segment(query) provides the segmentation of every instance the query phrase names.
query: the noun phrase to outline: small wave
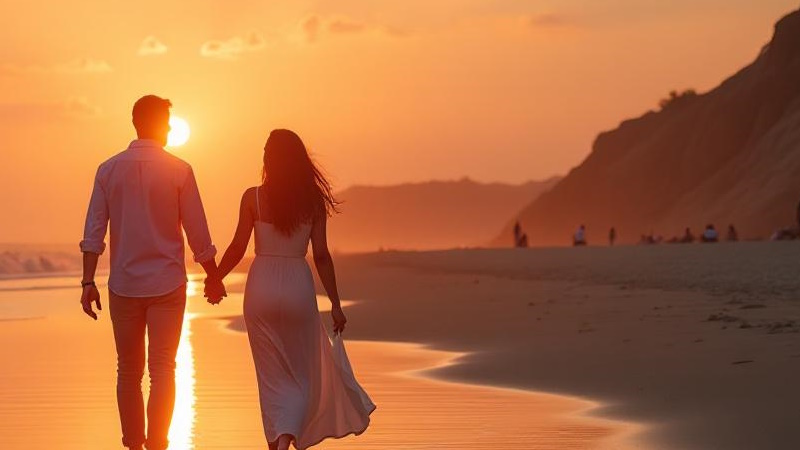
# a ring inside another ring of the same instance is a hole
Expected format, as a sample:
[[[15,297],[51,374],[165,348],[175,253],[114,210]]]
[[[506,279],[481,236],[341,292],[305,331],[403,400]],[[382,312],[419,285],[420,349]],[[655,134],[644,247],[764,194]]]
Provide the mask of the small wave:
[[[0,252],[0,276],[26,275],[45,274],[72,272],[80,270],[82,263],[82,257],[80,253],[23,251],[8,250]]]

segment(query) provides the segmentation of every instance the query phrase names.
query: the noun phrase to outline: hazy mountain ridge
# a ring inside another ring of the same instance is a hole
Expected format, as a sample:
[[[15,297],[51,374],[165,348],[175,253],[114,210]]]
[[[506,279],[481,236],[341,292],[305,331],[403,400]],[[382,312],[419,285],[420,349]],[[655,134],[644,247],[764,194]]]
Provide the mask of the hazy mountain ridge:
[[[72,272],[81,270],[82,255],[76,245],[72,246],[62,245],[48,245],[0,244],[0,277],[6,276],[27,275],[61,272]]]
[[[716,223],[720,229],[734,222],[744,237],[757,236],[766,237],[776,228],[792,223],[795,208],[800,196],[800,106],[800,11],[795,11],[776,23],[774,37],[754,62],[708,93],[686,97],[667,105],[659,112],[649,112],[638,118],[624,121],[617,129],[599,134],[589,156],[552,189],[531,203],[519,216],[533,244],[565,244],[578,224],[587,224],[590,240],[604,240],[609,227],[616,226],[623,241],[636,241],[642,233],[679,234],[686,225],[697,230],[706,223]],[[510,222],[503,234],[494,241],[502,246],[510,234]]]
[[[352,252],[374,251],[380,249],[437,249],[481,245],[489,240],[525,205],[555,184],[559,178],[555,177],[541,182],[533,181],[518,185],[498,183],[479,183],[466,178],[458,181],[433,181],[421,183],[410,183],[391,186],[354,186],[338,193],[337,198],[343,202],[340,208],[342,213],[333,217],[329,224],[330,245],[337,251]]]

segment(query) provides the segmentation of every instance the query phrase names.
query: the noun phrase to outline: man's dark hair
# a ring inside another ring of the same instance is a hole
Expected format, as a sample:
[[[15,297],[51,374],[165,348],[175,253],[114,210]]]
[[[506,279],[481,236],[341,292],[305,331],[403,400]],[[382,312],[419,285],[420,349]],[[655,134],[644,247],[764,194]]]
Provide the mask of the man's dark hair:
[[[135,129],[141,134],[147,134],[152,131],[156,127],[164,123],[162,122],[169,119],[169,110],[172,105],[170,100],[153,95],[147,95],[137,100],[133,107],[132,114],[132,119]]]

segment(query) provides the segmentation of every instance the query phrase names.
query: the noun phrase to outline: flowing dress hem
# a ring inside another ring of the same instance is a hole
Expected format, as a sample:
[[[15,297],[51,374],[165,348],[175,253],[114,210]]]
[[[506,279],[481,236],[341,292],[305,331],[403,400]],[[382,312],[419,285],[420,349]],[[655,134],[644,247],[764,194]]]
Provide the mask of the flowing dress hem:
[[[311,447],[318,445],[324,441],[328,439],[341,439],[347,437],[351,435],[358,436],[364,433],[368,429],[370,422],[368,421],[366,425],[362,429],[355,431],[351,431],[341,435],[328,435],[323,437],[316,441],[303,447],[297,447],[296,444],[297,441],[295,439],[295,448],[298,450],[305,450]],[[374,404],[367,414],[369,416],[375,411],[377,407]]]

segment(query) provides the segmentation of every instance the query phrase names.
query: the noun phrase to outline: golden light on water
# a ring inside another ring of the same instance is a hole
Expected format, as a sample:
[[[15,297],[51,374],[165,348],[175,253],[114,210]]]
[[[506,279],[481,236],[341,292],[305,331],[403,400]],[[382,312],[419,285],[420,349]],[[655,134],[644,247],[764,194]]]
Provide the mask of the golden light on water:
[[[191,342],[191,322],[195,315],[187,312],[184,317],[183,328],[177,353],[176,361],[177,365],[175,374],[176,382],[176,396],[173,417],[168,437],[170,444],[170,449],[177,450],[194,450],[194,432],[196,420],[195,367],[194,353]],[[187,299],[199,294],[199,282],[190,280],[187,284]]]
[[[169,122],[171,129],[168,135],[167,142],[167,147],[177,147],[185,144],[188,140],[190,136],[190,128],[188,122],[183,118],[176,116],[171,116]]]

